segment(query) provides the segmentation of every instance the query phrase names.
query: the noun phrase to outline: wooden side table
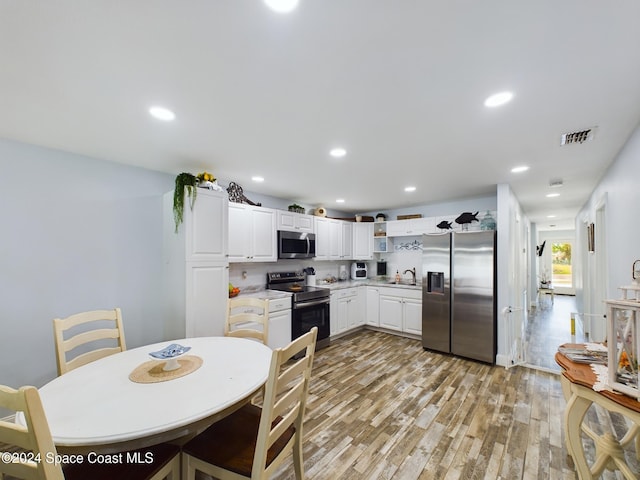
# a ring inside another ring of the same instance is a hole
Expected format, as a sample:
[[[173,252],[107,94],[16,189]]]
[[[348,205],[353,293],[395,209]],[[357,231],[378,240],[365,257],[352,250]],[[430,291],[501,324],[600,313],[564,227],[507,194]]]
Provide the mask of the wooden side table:
[[[564,423],[568,451],[573,459],[580,480],[599,478],[605,469],[619,470],[627,480],[638,480],[638,472],[633,472],[626,462],[623,449],[630,443],[635,441],[636,455],[640,459],[640,402],[631,397],[609,391],[594,392],[593,387],[597,379],[589,365],[572,362],[560,353],[556,353],[555,360],[563,369],[561,383],[567,405],[564,416]],[[619,441],[610,432],[600,436],[583,423],[585,415],[590,406],[595,403],[609,411],[622,414],[634,424]],[[596,448],[596,458],[592,465],[588,465],[582,445],[581,432],[583,432],[594,441]],[[579,345],[565,345],[574,348]]]

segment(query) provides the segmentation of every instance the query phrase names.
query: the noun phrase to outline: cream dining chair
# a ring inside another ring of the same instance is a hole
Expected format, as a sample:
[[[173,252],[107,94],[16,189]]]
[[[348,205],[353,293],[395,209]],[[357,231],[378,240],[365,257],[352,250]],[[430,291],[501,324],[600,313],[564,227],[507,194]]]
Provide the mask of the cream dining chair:
[[[197,470],[222,480],[245,478],[256,480],[268,479],[287,456],[292,452],[296,479],[302,480],[304,476],[302,445],[303,433],[303,421],[317,336],[317,327],[313,327],[311,331],[293,341],[287,347],[273,350],[268,379],[266,385],[264,402],[262,407],[249,403],[213,425],[183,446],[182,451],[182,480],[195,480]],[[297,359],[293,358],[303,350],[304,356]]]
[[[57,318],[53,320],[57,366],[59,375],[101,358],[126,350],[126,346],[121,311],[118,307],[112,310],[97,310],[79,313],[65,318]],[[79,354],[68,360],[66,355],[76,348],[84,346],[88,348],[94,347],[90,351]],[[75,333],[67,335],[73,328]],[[87,327],[94,327],[89,331]]]
[[[266,345],[268,341],[269,307],[269,300],[243,296],[228,299],[226,320],[224,331],[225,336],[239,337],[256,339]]]
[[[15,412],[23,412],[26,426],[4,419],[0,419],[0,448],[4,453],[0,463],[0,480],[6,477],[33,480],[111,480],[115,479],[142,480],[180,480],[180,448],[176,445],[162,444],[142,449],[134,452],[123,452],[123,458],[127,458],[127,453],[133,458],[139,452],[142,458],[154,458],[151,463],[139,462],[135,463],[125,462],[112,464],[106,463],[91,463],[85,460],[80,464],[73,464],[66,466],[54,461],[57,454],[38,391],[34,386],[26,386],[16,390],[0,384],[0,407]],[[40,461],[27,461],[32,459]]]

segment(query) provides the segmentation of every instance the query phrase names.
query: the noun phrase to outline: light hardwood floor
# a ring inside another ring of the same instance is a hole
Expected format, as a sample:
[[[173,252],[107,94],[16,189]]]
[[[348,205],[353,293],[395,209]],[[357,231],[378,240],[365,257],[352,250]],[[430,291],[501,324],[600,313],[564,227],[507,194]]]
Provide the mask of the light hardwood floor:
[[[309,480],[336,479],[572,479],[577,478],[565,448],[562,420],[565,404],[558,375],[521,367],[505,369],[423,350],[419,341],[373,331],[364,330],[334,341],[331,346],[316,353],[305,424],[304,452],[306,476]],[[625,426],[623,419],[593,407],[588,414],[591,425],[598,430],[618,431]],[[286,461],[275,478],[285,480],[294,478],[292,464]],[[638,468],[633,452],[627,452],[628,460]],[[619,478],[607,471],[603,479]]]

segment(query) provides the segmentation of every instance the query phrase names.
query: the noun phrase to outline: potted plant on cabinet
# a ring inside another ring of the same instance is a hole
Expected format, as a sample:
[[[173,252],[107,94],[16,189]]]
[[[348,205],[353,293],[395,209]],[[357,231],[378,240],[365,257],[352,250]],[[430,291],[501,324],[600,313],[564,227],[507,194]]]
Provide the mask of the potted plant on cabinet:
[[[176,177],[175,182],[173,209],[175,225],[175,232],[177,233],[179,225],[183,222],[184,200],[186,195],[189,199],[190,207],[193,208],[197,193],[198,178],[192,174],[183,172]]]

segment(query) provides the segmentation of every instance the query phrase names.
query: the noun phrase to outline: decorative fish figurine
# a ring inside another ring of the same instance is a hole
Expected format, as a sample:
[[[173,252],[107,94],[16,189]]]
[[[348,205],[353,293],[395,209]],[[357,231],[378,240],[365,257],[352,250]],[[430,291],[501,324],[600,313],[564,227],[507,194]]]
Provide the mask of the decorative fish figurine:
[[[466,224],[468,224],[474,221],[478,221],[477,216],[479,212],[478,211],[473,214],[470,212],[465,212],[463,213],[455,219],[455,222],[461,225]]]
[[[443,219],[437,226],[437,228],[444,229],[451,229],[452,227],[452,222],[444,221]]]

